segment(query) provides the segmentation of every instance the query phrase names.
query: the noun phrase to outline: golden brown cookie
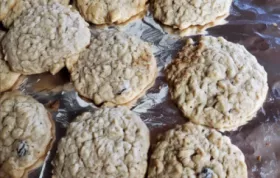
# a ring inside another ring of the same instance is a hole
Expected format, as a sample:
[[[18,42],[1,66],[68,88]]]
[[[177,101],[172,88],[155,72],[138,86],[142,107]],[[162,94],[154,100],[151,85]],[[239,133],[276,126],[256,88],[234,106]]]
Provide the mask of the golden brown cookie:
[[[251,54],[241,45],[232,43],[227,41],[221,37],[217,38],[208,36],[201,38],[197,45],[190,39],[179,54],[178,58],[172,61],[166,70],[166,76],[170,87],[170,91],[172,98],[187,118],[195,123],[208,126],[222,131],[227,130],[233,130],[246,123],[253,118],[258,110],[262,105],[266,97],[268,89],[267,78],[267,74],[262,66],[258,62],[255,57]]]

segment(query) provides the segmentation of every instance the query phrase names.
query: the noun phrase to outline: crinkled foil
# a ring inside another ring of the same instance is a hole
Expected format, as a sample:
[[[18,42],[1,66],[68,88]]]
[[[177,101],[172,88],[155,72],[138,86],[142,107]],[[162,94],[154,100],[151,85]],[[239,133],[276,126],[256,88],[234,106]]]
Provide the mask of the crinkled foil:
[[[227,19],[227,24],[211,28],[207,31],[208,35],[217,36],[222,36],[230,41],[244,45],[252,54],[256,56],[260,64],[264,66],[268,74],[269,91],[266,101],[254,119],[246,125],[241,127],[237,131],[224,133],[232,139],[232,140],[245,154],[249,178],[280,178],[280,0],[234,0],[231,10],[230,15]],[[182,37],[166,33],[160,25],[154,21],[150,12],[147,12],[146,16],[142,19],[138,19],[123,26],[113,27],[130,34],[135,35],[151,44],[156,57],[159,70],[159,74],[155,85],[138,102],[132,109],[139,114],[150,130],[152,143],[154,143],[157,135],[173,127],[177,124],[183,124],[187,121],[171,100],[168,91],[168,87],[164,78],[163,69],[172,59],[185,43],[186,37]],[[78,96],[70,82],[69,73],[65,69],[56,75],[45,74],[23,77],[23,83],[20,87],[20,90],[32,96],[45,105],[52,114],[53,118],[56,122],[56,141],[43,166],[30,174],[29,178],[50,178],[52,170],[51,162],[54,156],[58,141],[64,134],[69,123],[78,115],[85,111],[97,109],[94,105]],[[96,27],[92,27],[93,32]]]

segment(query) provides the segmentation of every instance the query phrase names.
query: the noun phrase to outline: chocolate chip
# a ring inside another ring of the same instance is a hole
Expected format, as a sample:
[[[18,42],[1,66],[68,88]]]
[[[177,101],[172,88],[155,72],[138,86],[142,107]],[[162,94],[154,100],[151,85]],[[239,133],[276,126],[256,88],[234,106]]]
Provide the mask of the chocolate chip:
[[[17,149],[17,153],[19,157],[22,157],[26,155],[28,151],[28,146],[26,142],[24,141],[20,141]]]

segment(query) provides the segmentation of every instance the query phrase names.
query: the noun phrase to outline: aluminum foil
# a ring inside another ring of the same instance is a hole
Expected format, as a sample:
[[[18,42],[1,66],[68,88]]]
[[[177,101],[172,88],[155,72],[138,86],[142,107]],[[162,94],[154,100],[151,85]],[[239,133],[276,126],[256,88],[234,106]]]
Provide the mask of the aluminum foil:
[[[245,154],[249,178],[280,178],[280,67],[280,0],[234,0],[231,10],[230,15],[227,19],[228,23],[221,26],[210,28],[207,32],[208,35],[217,36],[222,36],[230,41],[244,45],[250,52],[256,56],[260,64],[264,66],[268,74],[269,90],[266,101],[254,119],[246,125],[241,127],[237,131],[224,133],[232,139],[232,140]],[[177,35],[168,34],[159,23],[155,22],[149,10],[143,19],[138,19],[123,26],[111,27],[128,33],[137,36],[143,40],[152,43],[154,54],[156,57],[159,70],[159,74],[155,85],[149,90],[145,96],[140,99],[132,110],[139,114],[150,130],[152,143],[154,143],[157,135],[173,127],[177,124],[182,124],[188,122],[170,99],[168,92],[168,87],[163,74],[163,69],[172,59],[185,43],[186,37],[180,37]],[[64,134],[69,123],[78,115],[85,111],[97,109],[92,103],[83,99],[78,96],[70,82],[69,73],[65,69],[56,75],[44,74],[22,77],[23,83],[19,88],[23,92],[32,96],[46,106],[52,114],[53,118],[56,122],[56,141],[53,148],[48,155],[43,166],[39,168],[30,174],[29,178],[50,178],[52,169],[51,162],[55,154],[57,143]],[[92,32],[97,28],[92,26]]]

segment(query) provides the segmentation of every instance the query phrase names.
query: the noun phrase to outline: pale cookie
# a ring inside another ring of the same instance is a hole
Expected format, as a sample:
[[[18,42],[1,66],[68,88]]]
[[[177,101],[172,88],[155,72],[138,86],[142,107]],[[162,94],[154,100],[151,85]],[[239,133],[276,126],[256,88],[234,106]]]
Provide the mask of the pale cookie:
[[[40,5],[45,5],[50,4],[56,2],[57,2],[64,5],[68,5],[70,0],[17,0],[17,2],[13,8],[9,10],[7,14],[3,20],[3,25],[7,28],[9,28],[11,26],[15,19],[16,19],[25,11],[31,8],[33,8]]]
[[[2,52],[2,48],[0,44],[0,92],[2,92],[8,90],[14,86],[14,85],[17,81],[20,75],[19,73],[12,72],[9,67],[7,63],[4,60],[4,56]],[[2,39],[2,38],[5,34],[5,32],[1,31],[0,32],[0,43]]]
[[[90,42],[90,31],[87,24],[79,14],[79,13],[57,3],[51,5],[39,6],[30,9],[17,18],[2,42],[5,58],[13,71],[28,75],[41,73],[50,71],[54,75],[67,64],[75,63],[77,59],[78,54],[85,49],[85,48]]]
[[[222,16],[229,14],[231,4],[233,0],[153,0],[152,4],[153,8],[154,18],[166,25],[181,29],[181,30],[185,29],[189,27],[198,25],[203,26],[209,23],[216,21],[216,19]]]
[[[233,130],[240,126],[245,124],[252,119],[265,100],[268,89],[267,80],[267,74],[262,66],[257,62],[256,58],[247,51],[243,46],[229,42],[221,37],[217,38],[213,37],[202,37],[198,44],[194,44],[192,40],[188,40],[187,44],[179,54],[179,57],[172,62],[166,69],[167,80],[169,84],[170,88],[171,97],[177,104],[186,117],[195,123],[208,126],[222,131],[227,130]]]
[[[71,123],[64,138],[62,138],[58,145],[57,154],[53,162],[54,168],[54,178],[80,178],[84,177],[101,178],[144,178],[147,167],[147,155],[150,143],[149,142],[149,130],[140,117],[125,107],[120,107],[116,108],[106,108],[97,110],[93,113],[87,112],[77,117],[75,121]]]
[[[0,54],[0,92],[2,92],[11,89],[18,80],[18,79],[20,76],[20,74],[18,73],[12,72],[9,67],[7,63],[3,60],[2,54]]]
[[[222,25],[226,24],[228,22],[224,19],[229,15],[225,15],[225,16],[218,17],[214,22],[211,22],[201,26],[202,25],[194,25],[187,28],[181,30],[177,28],[172,28],[174,27],[164,25],[162,26],[163,30],[170,34],[178,35],[182,37],[187,36],[200,35],[204,35],[208,33],[207,30],[209,28],[211,28],[215,26]]]
[[[145,5],[147,1],[148,0],[76,0],[76,4],[80,12],[84,18],[88,21],[98,25],[105,24],[109,24],[116,23],[118,24],[123,23],[127,21],[134,16],[145,10]]]
[[[1,21],[6,17],[8,13],[19,0],[1,0],[0,3],[0,21]]]
[[[140,96],[154,83],[157,73],[157,68],[156,61],[151,50],[151,46],[137,38],[121,32],[113,31],[105,31],[95,34],[88,49],[81,53],[78,62],[72,67],[70,67],[72,81],[79,94],[85,97],[93,100],[96,105],[130,105],[130,103]]]
[[[181,126],[177,126],[176,128],[171,130],[160,136],[153,150],[150,160],[148,178],[247,178],[247,168],[244,156],[240,149],[231,143],[229,137],[223,135],[216,130],[197,125],[190,123],[188,123]]]
[[[0,178],[20,178],[25,177],[28,172],[38,165],[38,161],[42,161],[48,151],[54,136],[54,127],[50,117],[49,116],[47,111],[44,106],[29,96],[24,95],[18,92],[5,92],[0,98]]]

